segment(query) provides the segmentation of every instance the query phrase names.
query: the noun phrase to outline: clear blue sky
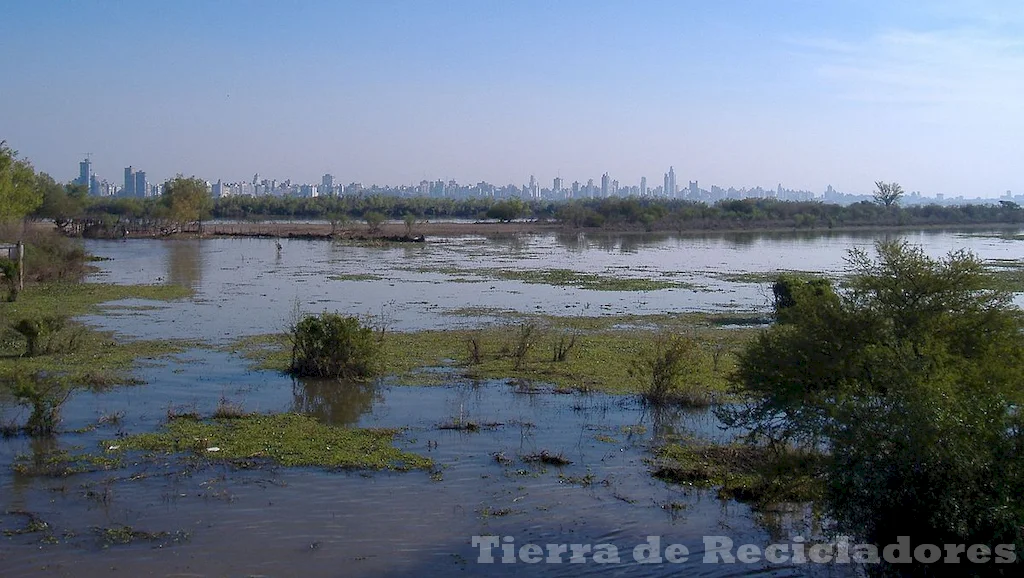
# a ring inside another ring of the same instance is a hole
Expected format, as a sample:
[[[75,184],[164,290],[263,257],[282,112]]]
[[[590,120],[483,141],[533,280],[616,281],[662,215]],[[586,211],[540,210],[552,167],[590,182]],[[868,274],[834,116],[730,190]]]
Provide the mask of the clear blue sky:
[[[401,184],[436,178],[522,184],[533,174],[547,186],[558,173],[569,182],[609,175],[628,185],[645,176],[653,187],[672,164],[681,183],[697,178],[702,186],[783,186],[821,191],[829,184],[848,192],[867,192],[875,179],[900,181],[907,191],[992,196],[1011,190],[1024,194],[1024,1],[940,1],[575,1],[221,1],[133,2],[13,0],[5,2],[0,30],[0,137],[58,180],[74,179],[82,153],[91,152],[96,173],[118,183],[127,164],[147,171],[153,183],[179,172],[208,179],[249,180],[257,170],[262,177],[315,182],[327,171],[343,182]]]

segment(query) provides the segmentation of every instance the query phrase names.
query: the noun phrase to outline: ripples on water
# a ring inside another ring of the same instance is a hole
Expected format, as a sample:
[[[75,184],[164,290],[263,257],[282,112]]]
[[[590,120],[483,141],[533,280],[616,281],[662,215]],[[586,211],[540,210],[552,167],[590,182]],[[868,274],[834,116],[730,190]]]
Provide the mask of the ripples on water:
[[[647,473],[648,447],[661,436],[687,434],[722,439],[728,437],[708,411],[652,415],[631,398],[593,394],[536,394],[503,382],[471,383],[454,379],[445,387],[412,387],[377,384],[346,388],[247,369],[244,361],[223,351],[195,350],[136,372],[148,385],[75,395],[66,405],[64,427],[69,431],[94,424],[100,416],[123,411],[122,422],[84,433],[67,433],[54,442],[64,449],[94,450],[101,440],[158,428],[171,406],[210,414],[221,398],[241,403],[248,412],[302,411],[327,422],[368,427],[407,427],[399,445],[433,458],[443,468],[440,481],[423,472],[370,474],[275,468],[239,471],[217,464],[183,474],[172,460],[141,463],[119,471],[77,475],[62,479],[24,478],[8,469],[14,455],[46,452],[52,444],[20,438],[0,440],[0,512],[29,511],[39,514],[67,544],[39,546],[38,535],[0,537],[0,565],[3,576],[222,576],[233,575],[310,576],[449,575],[453,573],[572,575],[599,573],[642,575],[849,575],[850,568],[700,565],[701,536],[726,534],[738,543],[765,544],[815,532],[804,516],[753,515],[746,506],[654,480]],[[873,236],[798,237],[762,236],[689,238],[546,236],[499,240],[459,239],[413,247],[371,248],[288,240],[279,254],[272,240],[241,240],[89,242],[91,252],[108,258],[94,280],[121,283],[179,283],[196,289],[195,300],[89,318],[90,322],[131,336],[197,338],[216,343],[247,334],[281,331],[296,299],[304,309],[372,313],[388,308],[397,329],[450,326],[448,311],[469,306],[510,308],[564,315],[764,308],[762,285],[721,281],[721,272],[760,272],[785,269],[840,271],[848,248],[871,246]],[[649,534],[689,546],[692,559],[682,567],[545,564],[478,565],[471,535],[513,535],[518,543],[615,543],[625,562]],[[642,293],[609,293],[504,281],[454,282],[443,273],[419,272],[418,268],[569,268],[621,276],[662,274],[704,287]],[[1016,258],[1015,244],[999,239],[923,232],[910,238],[936,255],[966,246],[985,258]],[[146,542],[100,550],[94,528],[122,524],[149,531],[188,531],[190,540],[157,548]],[[545,450],[566,456],[572,465],[538,469],[517,457]],[[503,424],[475,432],[437,429],[456,419]],[[329,275],[373,273],[384,281],[330,281]],[[24,523],[17,515],[3,515],[1,529]],[[18,411],[0,402],[0,417],[10,419]],[[512,459],[507,465],[494,460],[497,451]],[[591,475],[591,485],[573,484]],[[116,479],[144,473],[138,480]]]

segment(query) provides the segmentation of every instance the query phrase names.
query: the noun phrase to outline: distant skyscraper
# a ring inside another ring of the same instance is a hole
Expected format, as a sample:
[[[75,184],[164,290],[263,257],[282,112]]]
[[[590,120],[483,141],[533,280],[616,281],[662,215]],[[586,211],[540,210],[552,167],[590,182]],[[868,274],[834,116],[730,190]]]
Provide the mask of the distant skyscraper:
[[[135,174],[132,166],[127,166],[124,171],[124,186],[122,190],[122,196],[135,196]]]
[[[646,177],[642,177],[640,183],[640,195],[642,196],[646,196],[647,194],[647,181]]]
[[[95,174],[90,175],[89,188],[89,194],[92,196],[100,196],[100,183],[98,179]]]
[[[90,186],[92,174],[91,167],[91,160],[87,157],[79,163],[80,167],[80,175],[75,184],[85,185],[86,187]]]
[[[562,183],[562,179],[559,177],[555,177],[553,183],[553,193],[558,197],[561,193],[563,184]]]
[[[148,184],[146,178],[146,173],[143,171],[137,171],[135,174],[134,195],[138,197],[143,197],[148,196]]]
[[[321,187],[321,191],[325,194],[331,194],[333,190],[334,186],[334,176],[328,173],[323,175],[322,180]]]
[[[601,197],[606,198],[610,196],[610,178],[608,173],[603,173],[601,180]]]
[[[673,198],[676,197],[678,190],[676,183],[676,176],[674,172],[674,167],[670,166],[669,171],[666,176],[666,195]]]

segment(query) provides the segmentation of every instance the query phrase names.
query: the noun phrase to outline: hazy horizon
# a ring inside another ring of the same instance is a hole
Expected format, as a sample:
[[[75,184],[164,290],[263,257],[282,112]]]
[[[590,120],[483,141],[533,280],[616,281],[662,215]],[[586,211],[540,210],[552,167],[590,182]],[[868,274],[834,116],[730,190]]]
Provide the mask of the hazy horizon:
[[[1018,2],[812,2],[617,2],[583,1],[494,3],[470,2],[285,2],[69,3],[43,0],[6,5],[0,48],[8,57],[0,61],[0,137],[37,167],[62,182],[77,177],[78,161],[91,152],[95,174],[118,184],[128,164],[145,171],[155,183],[179,173],[229,181],[260,177],[317,183],[325,172],[345,183],[412,184],[424,179],[523,184],[533,175],[547,188],[559,174],[569,183],[608,174],[625,186],[646,177],[653,188],[671,164],[681,185],[697,179],[702,187],[783,187],[821,192],[828,184],[847,193],[869,193],[875,180],[899,181],[906,191],[974,197],[1024,192],[1024,177],[1017,167],[1024,131],[1024,9]]]

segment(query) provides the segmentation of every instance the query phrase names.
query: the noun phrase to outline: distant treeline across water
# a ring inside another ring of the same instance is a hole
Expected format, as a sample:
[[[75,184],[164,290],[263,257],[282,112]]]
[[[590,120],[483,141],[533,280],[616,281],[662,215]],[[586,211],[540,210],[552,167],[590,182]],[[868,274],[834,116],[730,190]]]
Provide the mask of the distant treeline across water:
[[[816,229],[867,227],[992,224],[1024,224],[1024,209],[1012,202],[1004,201],[991,205],[966,204],[953,206],[935,205],[891,206],[865,201],[845,206],[813,201],[783,201],[772,199],[723,200],[713,204],[683,200],[652,198],[624,198],[580,199],[567,201],[468,199],[378,196],[331,196],[306,198],[261,196],[257,197],[236,196],[214,199],[204,218],[250,221],[286,219],[314,219],[337,223],[361,222],[379,219],[409,220],[470,219],[493,219],[504,221],[527,219],[549,222],[571,228],[593,228],[658,231],[773,229],[783,228]],[[111,223],[157,223],[168,218],[158,198],[89,198],[72,214],[54,215],[42,213],[37,217]]]

